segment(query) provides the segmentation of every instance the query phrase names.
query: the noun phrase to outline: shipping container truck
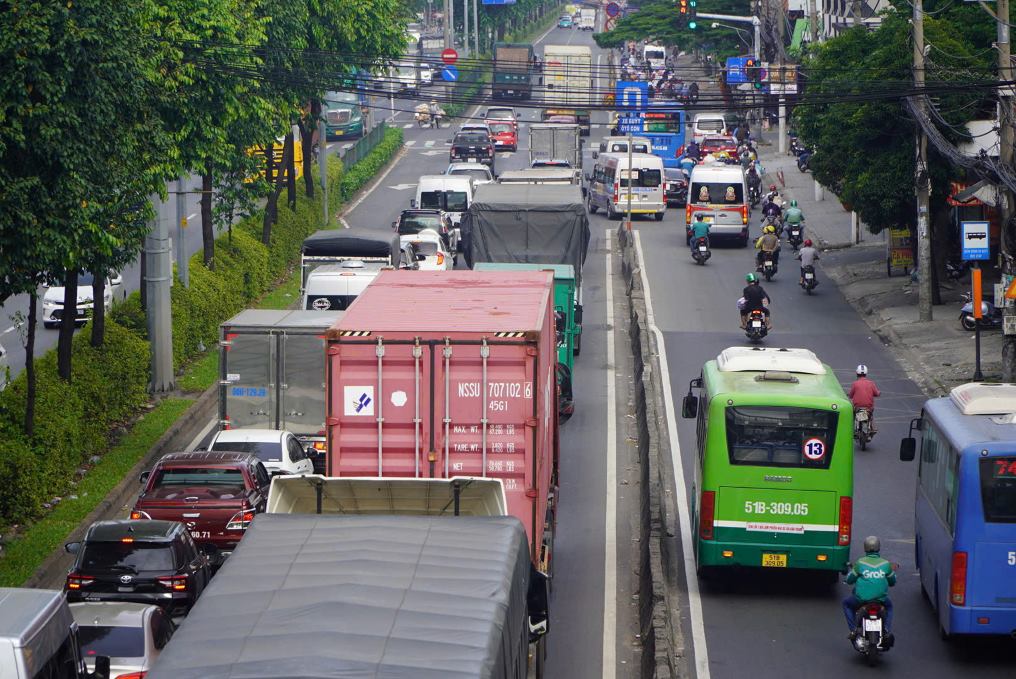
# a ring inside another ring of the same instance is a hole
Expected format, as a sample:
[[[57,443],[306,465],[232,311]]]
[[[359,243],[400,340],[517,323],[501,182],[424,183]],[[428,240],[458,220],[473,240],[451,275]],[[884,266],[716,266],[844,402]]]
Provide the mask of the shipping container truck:
[[[532,44],[508,43],[496,43],[494,49],[494,58],[492,84],[492,98],[497,99],[508,98],[529,99],[532,93],[533,49]]]
[[[265,514],[256,517],[239,547],[212,582],[147,674],[147,679],[223,679],[245,677],[404,679],[442,678],[511,679],[542,676],[544,658],[540,639],[547,630],[546,582],[530,563],[525,530],[516,517],[506,516],[420,516]]]
[[[548,272],[483,273],[468,271],[430,272],[384,271],[328,333],[326,390],[328,476],[439,478],[466,476],[500,479],[504,485],[510,513],[525,523],[534,562],[544,573],[549,568],[554,519],[558,452],[558,386],[552,274]]]
[[[583,136],[590,135],[590,106],[594,101],[593,64],[590,47],[582,45],[547,45],[544,49],[543,67],[544,105],[541,118],[545,120],[556,115],[572,115],[576,117]]]
[[[296,435],[309,451],[316,470],[323,471],[325,467],[324,407],[325,333],[344,313],[339,311],[270,310],[250,309],[242,312],[220,326],[219,355],[219,429],[285,429]]]

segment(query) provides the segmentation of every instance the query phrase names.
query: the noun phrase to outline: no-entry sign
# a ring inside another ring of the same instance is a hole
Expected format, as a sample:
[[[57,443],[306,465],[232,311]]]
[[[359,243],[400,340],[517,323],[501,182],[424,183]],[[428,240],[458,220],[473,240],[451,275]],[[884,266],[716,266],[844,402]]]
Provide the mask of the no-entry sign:
[[[441,58],[444,64],[453,64],[457,61],[458,55],[457,51],[452,48],[447,48],[441,52]]]

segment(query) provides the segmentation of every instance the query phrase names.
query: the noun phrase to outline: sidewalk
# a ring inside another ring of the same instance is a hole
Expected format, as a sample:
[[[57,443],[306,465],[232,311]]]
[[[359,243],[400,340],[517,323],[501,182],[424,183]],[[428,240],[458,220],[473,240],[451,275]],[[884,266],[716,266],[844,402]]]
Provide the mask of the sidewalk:
[[[786,201],[796,199],[806,218],[806,237],[817,240],[822,254],[818,273],[833,280],[849,303],[857,310],[867,324],[891,349],[911,377],[930,395],[942,395],[954,386],[972,380],[975,359],[974,334],[961,329],[959,322],[962,293],[970,288],[969,275],[957,283],[940,280],[942,305],[933,307],[933,320],[925,324],[918,321],[916,283],[897,269],[888,278],[886,268],[886,242],[883,234],[873,235],[862,224],[859,244],[852,244],[851,215],[830,191],[824,191],[824,200],[816,201],[812,174],[798,171],[795,156],[778,153],[775,134],[770,132],[765,137],[774,144],[760,146],[760,158],[766,172],[764,185],[776,184]],[[1002,335],[999,330],[986,330],[981,333],[982,374],[989,381],[1000,380]]]

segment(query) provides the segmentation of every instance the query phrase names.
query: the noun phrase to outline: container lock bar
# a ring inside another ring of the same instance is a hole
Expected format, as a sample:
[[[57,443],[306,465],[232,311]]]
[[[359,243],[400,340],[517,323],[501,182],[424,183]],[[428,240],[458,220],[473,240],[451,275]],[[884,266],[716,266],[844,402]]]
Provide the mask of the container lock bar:
[[[376,346],[377,366],[377,391],[375,397],[377,412],[377,444],[378,474],[379,478],[383,476],[383,424],[384,420],[383,415],[383,387],[382,360],[385,354],[385,348],[383,344],[383,338],[378,337]]]
[[[442,350],[442,355],[444,359],[444,375],[445,391],[444,416],[443,420],[444,426],[444,477],[448,478],[450,474],[450,426],[451,422],[450,415],[450,359],[452,355],[452,348],[450,342],[450,338],[445,337],[445,345]]]
[[[422,348],[418,336],[412,349],[412,353],[414,360],[414,388],[415,392],[414,405],[415,410],[414,419],[414,453],[415,475],[416,479],[420,477],[421,435],[420,430],[421,423],[420,410],[420,396],[421,366]]]
[[[486,478],[488,465],[487,461],[488,403],[487,395],[488,393],[488,360],[490,352],[490,348],[485,337],[481,340],[480,354],[482,361],[482,383],[481,402],[482,400],[481,436],[482,470],[481,477]]]

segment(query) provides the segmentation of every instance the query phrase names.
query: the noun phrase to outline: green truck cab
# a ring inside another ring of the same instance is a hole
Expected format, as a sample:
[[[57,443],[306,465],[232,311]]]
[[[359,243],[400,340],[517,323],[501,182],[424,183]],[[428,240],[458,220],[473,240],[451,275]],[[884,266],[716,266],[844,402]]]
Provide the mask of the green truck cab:
[[[483,271],[552,271],[554,276],[554,302],[558,323],[558,361],[567,366],[570,372],[573,370],[575,356],[579,355],[581,347],[582,319],[582,307],[573,266],[567,264],[505,263],[481,262],[475,264],[474,270]]]
[[[322,112],[325,122],[327,141],[340,139],[360,137],[364,134],[364,121],[362,109],[361,95],[353,92],[327,92],[322,102]]]

